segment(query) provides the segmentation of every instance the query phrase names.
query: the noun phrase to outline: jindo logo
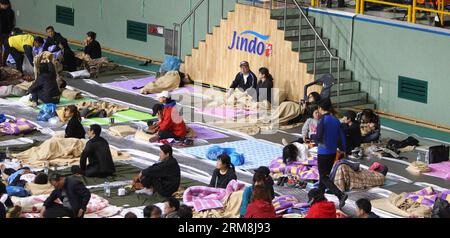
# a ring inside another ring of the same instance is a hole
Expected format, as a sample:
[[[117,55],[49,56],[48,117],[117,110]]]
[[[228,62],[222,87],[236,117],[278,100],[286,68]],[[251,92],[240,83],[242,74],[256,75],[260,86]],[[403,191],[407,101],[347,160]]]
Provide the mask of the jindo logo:
[[[254,31],[244,31],[238,36],[236,31],[234,31],[233,38],[231,43],[228,47],[229,50],[235,49],[238,50],[243,51],[254,54],[262,55],[264,54],[268,58],[272,53],[272,47],[273,45],[267,42],[262,42],[267,40],[271,37],[268,35],[263,35]],[[252,39],[246,38],[245,35],[251,35],[256,36]],[[260,39],[261,41],[257,40]]]

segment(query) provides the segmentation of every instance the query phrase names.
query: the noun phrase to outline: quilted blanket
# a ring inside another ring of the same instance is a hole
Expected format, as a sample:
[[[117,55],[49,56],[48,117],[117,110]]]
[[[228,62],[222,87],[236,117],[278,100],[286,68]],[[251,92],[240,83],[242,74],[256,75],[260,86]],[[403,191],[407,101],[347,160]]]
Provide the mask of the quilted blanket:
[[[29,121],[23,118],[18,118],[14,120],[5,121],[7,122],[0,123],[0,136],[3,135],[17,135],[30,133],[36,129],[36,126]]]
[[[278,177],[283,175],[294,176],[303,181],[312,180],[319,180],[319,174],[317,164],[317,158],[311,157],[306,160],[294,162],[289,164],[285,164],[282,158],[278,158],[274,160],[270,163],[269,168],[273,176],[274,177]]]
[[[436,192],[432,187],[428,187],[421,190],[415,192],[409,193],[407,193],[405,198],[421,204],[422,205],[432,208],[434,204],[438,197],[439,198],[446,200],[450,202],[450,190],[448,190],[441,192]]]
[[[338,188],[342,191],[346,191],[354,189],[363,189],[380,186],[384,185],[385,180],[385,176],[380,173],[374,171],[368,170],[364,170],[356,171],[346,164],[342,164],[337,168],[336,173],[334,178],[334,182]]]
[[[227,185],[226,189],[206,187],[207,186],[194,186],[189,188],[184,192],[183,197],[183,203],[188,206],[193,207],[198,212],[206,210],[215,209],[219,209],[224,207],[223,203],[225,198],[232,193],[236,191],[239,191],[245,188],[245,185],[235,180],[233,180]]]

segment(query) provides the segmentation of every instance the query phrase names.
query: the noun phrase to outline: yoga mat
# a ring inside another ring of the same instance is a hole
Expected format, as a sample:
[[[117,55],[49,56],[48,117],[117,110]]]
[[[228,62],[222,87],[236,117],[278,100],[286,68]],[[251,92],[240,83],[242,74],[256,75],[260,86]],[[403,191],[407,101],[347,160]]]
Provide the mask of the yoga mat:
[[[245,160],[245,164],[236,167],[238,168],[246,170],[259,168],[257,167],[262,166],[269,166],[270,162],[275,158],[282,156],[282,147],[274,145],[270,143],[263,142],[259,140],[240,140],[242,141],[229,142],[218,144],[214,144],[196,147],[184,148],[179,150],[184,152],[201,158],[206,159],[206,154],[209,148],[215,145],[225,148],[235,148],[237,153],[241,153],[244,154]],[[211,164],[215,164],[215,161],[211,161],[210,160]]]
[[[97,101],[95,100],[90,98],[84,97],[80,99],[74,100],[73,100],[63,97],[60,98],[60,103],[56,105],[59,107],[60,106],[76,105],[81,102],[82,102]],[[6,99],[13,101],[18,102],[20,98],[21,97],[9,97]],[[45,104],[41,104],[37,106],[40,108]]]
[[[130,110],[127,110],[115,113],[115,114],[111,117],[115,119],[115,123],[122,123],[134,121],[139,121],[155,119],[157,117],[154,117],[148,113],[140,112],[133,109],[128,109]],[[82,121],[82,124],[88,126],[93,124],[106,125],[110,125],[110,118],[87,118]]]
[[[429,164],[429,168],[430,167],[432,171],[424,174],[425,175],[441,178],[445,180],[450,180],[450,161],[446,161],[448,162],[444,162],[433,164]]]
[[[117,89],[121,91],[127,91],[134,94],[137,94],[145,96],[154,98],[157,97],[157,94],[150,94],[146,95],[140,94],[141,89],[132,89],[135,87],[143,87],[149,83],[156,81],[156,77],[150,76],[152,77],[149,77],[138,79],[108,83],[107,83],[103,85],[108,86],[114,89]],[[171,94],[174,95],[186,93],[190,93],[194,92],[194,88],[191,86],[187,86],[185,87],[176,89],[176,90],[171,91]]]
[[[223,107],[219,107],[217,108],[204,108],[200,109],[196,107],[195,112],[200,113],[207,115],[221,118],[225,119],[230,118],[235,118],[239,116],[244,116],[256,114],[258,113],[255,111],[249,111],[241,109],[236,109]]]
[[[196,138],[199,139],[206,140],[219,139],[228,138],[228,136],[226,135],[210,129],[204,126],[203,126],[196,124],[188,124],[188,128],[189,127],[194,130],[197,136]]]

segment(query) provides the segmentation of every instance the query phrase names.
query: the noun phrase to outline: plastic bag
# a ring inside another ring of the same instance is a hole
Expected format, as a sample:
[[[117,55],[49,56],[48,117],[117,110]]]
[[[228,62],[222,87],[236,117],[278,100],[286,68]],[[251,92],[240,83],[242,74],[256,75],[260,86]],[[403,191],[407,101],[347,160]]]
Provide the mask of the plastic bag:
[[[232,164],[235,166],[239,166],[244,164],[245,162],[245,158],[243,154],[236,153],[236,149],[232,148],[223,148],[219,146],[216,145],[209,148],[206,154],[206,157],[208,160],[217,161],[219,156],[223,154],[227,154],[231,159]]]
[[[6,121],[6,116],[4,114],[0,114],[0,123],[2,123]]]
[[[23,187],[15,186],[8,186],[6,187],[7,193],[10,196],[22,197],[26,197],[30,195],[29,194]]]
[[[161,73],[172,71],[179,71],[181,65],[181,61],[178,57],[172,56],[166,56],[165,60],[162,65],[161,63],[160,70]]]
[[[43,122],[47,122],[49,119],[54,117],[57,116],[56,111],[56,105],[54,104],[44,104],[41,108],[37,118],[37,120]]]
[[[218,157],[219,156],[225,153],[225,150],[219,146],[216,145],[211,147],[207,150],[206,157],[208,160],[217,161]]]
[[[245,158],[243,154],[240,154],[236,152],[234,152],[230,154],[229,155],[231,159],[231,163],[235,166],[239,166],[244,164],[245,162]]]

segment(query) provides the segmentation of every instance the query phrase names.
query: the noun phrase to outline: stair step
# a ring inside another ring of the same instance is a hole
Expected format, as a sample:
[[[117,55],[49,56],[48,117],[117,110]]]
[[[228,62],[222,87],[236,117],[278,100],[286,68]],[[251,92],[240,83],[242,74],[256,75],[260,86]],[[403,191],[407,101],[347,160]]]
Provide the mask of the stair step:
[[[318,40],[317,39],[316,43],[313,37],[312,39],[302,39],[301,42],[301,49],[311,47],[313,51],[314,49],[314,42],[318,47],[323,47],[323,46],[321,42]],[[298,41],[292,41],[292,48],[294,51],[298,51],[299,42]],[[330,40],[326,38],[322,38],[322,39],[327,47],[329,47]],[[321,48],[323,49],[325,48]]]
[[[340,73],[339,78],[340,76],[340,81],[341,83],[346,82],[351,82],[352,80],[352,71],[348,70],[341,70]],[[317,70],[316,73],[315,80],[319,79],[324,76],[324,75],[329,74],[329,70]],[[337,80],[338,76],[337,75],[337,71],[333,71],[332,73],[333,77]]]
[[[286,22],[286,27],[297,27],[298,30],[299,26],[299,19],[287,19]],[[278,20],[278,28],[284,29],[284,21],[282,20]],[[305,26],[309,26],[309,25],[305,19],[302,19],[302,27]],[[313,18],[311,19],[309,19],[312,25],[315,26],[315,19]]]
[[[299,18],[299,14],[288,14],[286,17],[287,20],[298,20]],[[271,19],[281,21],[285,20],[284,19],[284,15],[277,16],[273,16],[272,14]],[[310,16],[309,15],[308,20],[311,20],[309,21],[313,22],[315,18]],[[302,21],[306,19],[304,18],[302,18]]]
[[[351,95],[361,93],[362,91],[358,89],[349,89],[347,90],[341,90],[340,93],[341,96],[347,95]],[[331,95],[332,97],[337,96],[337,91],[332,91]]]
[[[329,57],[325,58],[320,58],[316,59],[316,70],[319,69],[329,69],[330,67],[330,62]],[[302,63],[306,63],[308,64],[307,67],[308,73],[311,69],[312,72],[314,65],[314,61],[313,59],[310,59],[306,60],[301,60]],[[332,60],[332,63],[331,61],[332,68],[337,68],[338,64],[337,65],[337,60]],[[340,69],[344,69],[345,64],[344,60],[341,60],[340,63],[339,67]]]
[[[297,27],[296,29],[292,29],[288,30],[285,31],[285,37],[298,37],[299,30]],[[307,35],[315,35],[314,31],[309,27],[305,28],[302,28],[302,36]],[[315,29],[320,36],[322,36],[322,28],[320,27],[315,27]]]
[[[310,34],[312,35],[302,35],[301,38],[302,41],[310,40],[314,40],[316,36],[315,34]],[[285,37],[286,42],[287,41],[290,41],[295,42],[293,41],[298,41],[298,36],[291,36],[289,37]],[[319,38],[316,40],[319,41]]]
[[[355,108],[359,109],[359,110],[368,108],[369,109],[376,109],[376,108],[375,104],[371,103],[366,100],[355,100],[357,101],[353,101],[342,103],[340,103],[340,108]],[[336,103],[333,104],[336,106]]]
[[[340,103],[346,103],[354,101],[363,101],[367,102],[368,97],[368,93],[359,91],[360,92],[354,92],[345,94],[341,94],[340,99]],[[331,96],[331,99],[333,103],[337,103],[338,99],[338,97],[336,96]]]
[[[303,60],[314,59],[314,51],[305,51],[307,52],[301,51],[300,54],[300,58],[301,62]],[[322,58],[326,57],[329,58],[330,56],[327,50],[325,49],[321,49],[323,50],[317,50],[316,54],[316,58]],[[330,49],[330,51],[333,55],[337,55],[337,50],[335,49]]]
[[[341,80],[340,85],[341,94],[348,92],[352,90],[361,91],[360,88],[360,82],[354,81],[350,81],[342,82]],[[335,84],[332,88],[332,96],[337,95],[338,84]]]
[[[279,8],[275,9],[272,9],[271,12],[271,17],[285,16],[284,15],[285,9],[283,8]],[[293,6],[294,7],[287,8],[287,15],[297,15],[299,14],[298,10],[299,11],[297,7]],[[307,11],[305,10],[304,10],[305,12]]]

